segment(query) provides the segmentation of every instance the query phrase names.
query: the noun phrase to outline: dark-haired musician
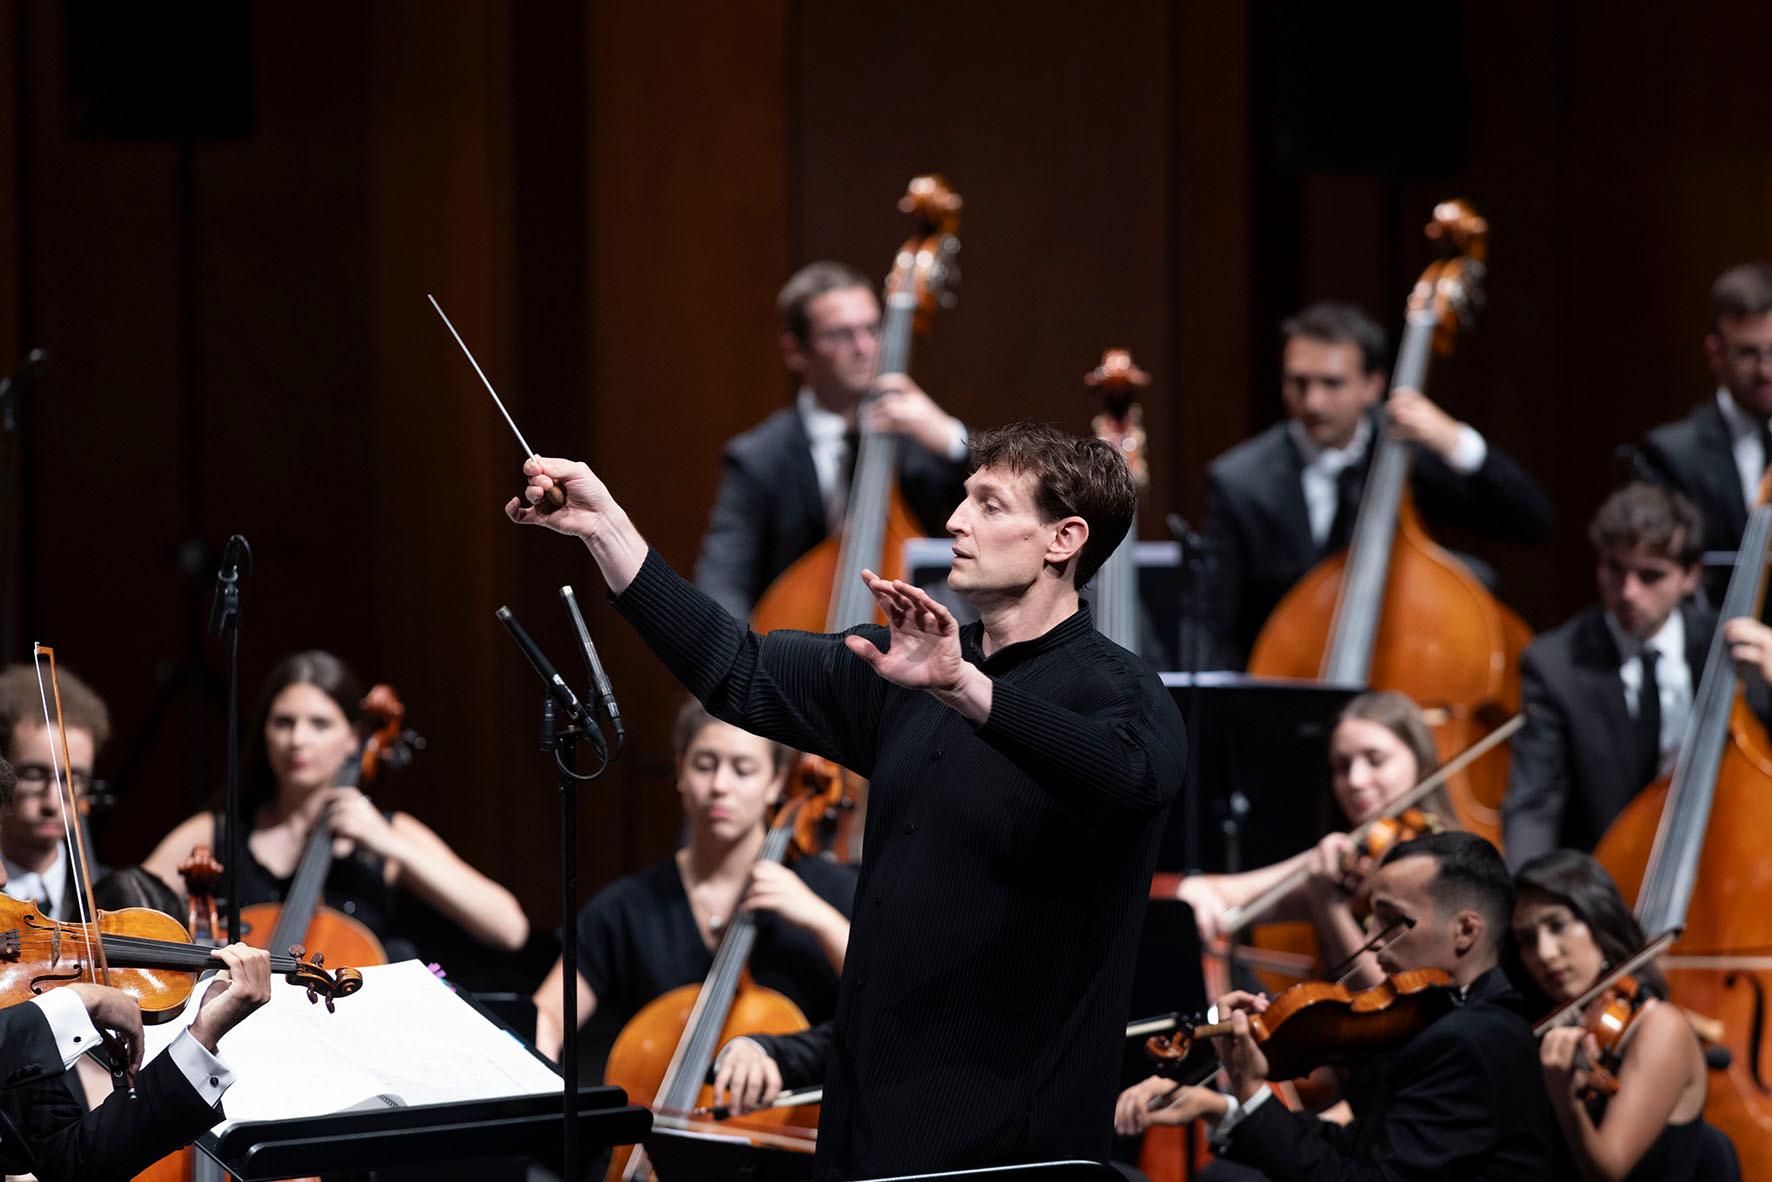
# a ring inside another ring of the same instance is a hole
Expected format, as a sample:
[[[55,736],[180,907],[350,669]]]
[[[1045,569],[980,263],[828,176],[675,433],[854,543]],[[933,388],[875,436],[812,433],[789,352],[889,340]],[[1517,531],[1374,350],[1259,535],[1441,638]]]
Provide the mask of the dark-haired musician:
[[[840,637],[785,631],[759,637],[670,570],[588,466],[532,456],[524,496],[506,505],[513,521],[546,525],[586,543],[623,612],[664,662],[717,717],[853,768],[871,780],[861,879],[839,995],[817,1152],[819,1177],[851,1178],[1052,1158],[1106,1158],[1136,942],[1166,806],[1179,787],[1184,747],[1180,717],[1154,672],[1098,633],[1076,592],[1127,532],[1137,498],[1129,472],[1111,445],[1025,424],[976,437],[965,499],[947,520],[955,554],[948,582],[980,609],[981,621],[961,629],[942,606],[909,584],[867,577],[890,627],[865,626]],[[545,516],[530,507],[558,485],[566,503]]]

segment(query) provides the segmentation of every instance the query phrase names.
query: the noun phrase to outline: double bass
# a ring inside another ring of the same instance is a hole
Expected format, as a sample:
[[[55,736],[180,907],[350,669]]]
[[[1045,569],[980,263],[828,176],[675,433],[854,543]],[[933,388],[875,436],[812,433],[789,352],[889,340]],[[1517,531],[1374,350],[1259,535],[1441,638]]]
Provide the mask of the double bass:
[[[1461,562],[1430,539],[1414,508],[1408,480],[1414,447],[1381,422],[1349,548],[1322,561],[1282,598],[1257,638],[1247,669],[1253,675],[1318,680],[1333,684],[1401,691],[1424,707],[1443,755],[1464,749],[1516,712],[1520,698],[1519,658],[1532,633],[1518,616],[1497,600]],[[1425,268],[1408,298],[1407,317],[1391,388],[1424,391],[1431,354],[1450,354],[1461,324],[1470,319],[1480,299],[1487,247],[1487,224],[1469,204],[1457,199],[1437,205],[1425,235],[1453,252]],[[1499,844],[1501,800],[1508,780],[1506,751],[1495,752],[1446,786],[1461,826]]]
[[[1614,878],[1646,933],[1684,930],[1663,966],[1672,1003],[1720,1021],[1730,1065],[1712,1077],[1704,1116],[1733,1139],[1745,1178],[1772,1177],[1772,1030],[1767,1021],[1772,973],[1764,956],[1772,941],[1772,860],[1766,856],[1765,835],[1772,830],[1772,743],[1745,701],[1721,625],[1712,639],[1672,775],[1644,789],[1615,819],[1594,852]],[[1763,481],[1738,550],[1738,559],[1719,612],[1720,621],[1758,616],[1765,589],[1766,558],[1772,542],[1772,476]]]
[[[838,632],[882,619],[871,594],[859,577],[868,568],[890,580],[904,577],[903,545],[921,534],[897,486],[898,456],[904,442],[900,436],[862,427],[843,526],[785,570],[765,592],[753,610],[751,626],[760,633],[783,629]],[[930,331],[936,308],[952,306],[961,198],[939,174],[914,177],[898,207],[918,220],[918,230],[899,248],[886,286],[876,365],[877,373],[908,373],[914,338]],[[845,807],[831,816],[836,832],[829,853],[840,861],[859,861],[865,821],[866,781],[845,771]]]

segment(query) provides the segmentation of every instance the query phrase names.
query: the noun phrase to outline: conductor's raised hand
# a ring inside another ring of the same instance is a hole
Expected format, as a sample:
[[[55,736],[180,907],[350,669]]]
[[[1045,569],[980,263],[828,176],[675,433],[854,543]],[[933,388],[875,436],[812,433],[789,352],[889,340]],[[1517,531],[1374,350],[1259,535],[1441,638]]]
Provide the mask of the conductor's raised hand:
[[[521,524],[543,525],[557,532],[589,539],[610,512],[618,509],[606,486],[584,462],[532,455],[522,466],[526,485],[521,496],[511,498],[505,508],[508,517]],[[545,514],[535,506],[545,505],[549,490],[558,487],[565,497],[560,506]]]
[[[860,574],[889,623],[889,650],[883,653],[860,635],[845,638],[848,649],[869,664],[877,675],[900,686],[943,693],[957,691],[970,667],[962,657],[957,624],[950,612],[919,588],[901,580],[887,580],[866,569]]]

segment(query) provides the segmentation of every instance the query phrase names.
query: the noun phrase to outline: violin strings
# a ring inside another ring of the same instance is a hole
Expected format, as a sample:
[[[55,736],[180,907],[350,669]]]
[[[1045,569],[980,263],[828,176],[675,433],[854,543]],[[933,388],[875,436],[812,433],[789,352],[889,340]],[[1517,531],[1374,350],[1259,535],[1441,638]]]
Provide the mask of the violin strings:
[[[42,664],[44,656],[48,655],[52,683],[56,681],[54,650],[38,643],[34,645],[34,665],[49,743],[51,769],[55,784],[56,798],[61,807],[63,833],[70,869],[78,864],[82,874],[74,877],[74,884],[83,888],[74,892],[77,916],[83,930],[80,938],[84,941],[89,961],[97,966],[101,976],[105,970],[102,948],[95,950],[92,943],[90,931],[85,929],[91,918],[86,908],[91,885],[90,881],[80,882],[87,868],[75,852],[83,848],[77,845],[72,828],[76,803],[64,783],[63,768],[67,758],[66,728],[59,728],[60,744],[55,741],[61,716],[59,685],[55,686],[55,722],[50,719],[49,696],[45,687]]]

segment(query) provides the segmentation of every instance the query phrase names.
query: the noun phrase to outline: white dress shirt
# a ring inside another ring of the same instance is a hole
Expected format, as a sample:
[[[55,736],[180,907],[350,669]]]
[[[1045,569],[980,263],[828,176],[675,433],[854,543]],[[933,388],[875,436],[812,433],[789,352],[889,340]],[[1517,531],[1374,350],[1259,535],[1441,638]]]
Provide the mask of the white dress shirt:
[[[28,1003],[38,1006],[48,1022],[65,1071],[83,1054],[102,1044],[100,1037],[81,1000],[69,990],[52,989]],[[185,1078],[209,1106],[214,1106],[235,1080],[231,1070],[197,1041],[187,1027],[168,1047],[166,1052]],[[197,988],[199,998],[206,987],[200,982]]]
[[[63,909],[63,897],[68,881],[66,848],[59,846],[54,863],[41,874],[28,870],[0,854],[8,878],[2,890],[11,897],[35,903],[48,902],[51,915],[61,919],[70,919],[69,911]]]
[[[1751,507],[1755,502],[1761,478],[1769,459],[1764,453],[1758,421],[1738,406],[1726,389],[1719,389],[1715,397],[1730,435],[1732,453],[1742,489],[1744,505]]]
[[[1343,448],[1325,448],[1313,441],[1296,420],[1288,421],[1288,430],[1304,461],[1300,477],[1314,543],[1320,547],[1325,544],[1332,528],[1339,505],[1338,477],[1342,470],[1363,461],[1372,433],[1371,419],[1362,417],[1352,440]],[[1487,457],[1486,439],[1468,424],[1460,424],[1459,438],[1446,462],[1458,475],[1469,476],[1481,468]]]
[[[1621,657],[1619,671],[1628,710],[1633,720],[1640,715],[1640,701],[1644,680],[1643,649],[1652,647],[1657,651],[1656,678],[1660,711],[1659,757],[1657,776],[1667,774],[1674,762],[1689,719],[1694,693],[1692,671],[1686,660],[1686,640],[1681,612],[1676,608],[1658,631],[1646,642],[1638,640],[1624,629],[1608,612],[1604,618]]]

